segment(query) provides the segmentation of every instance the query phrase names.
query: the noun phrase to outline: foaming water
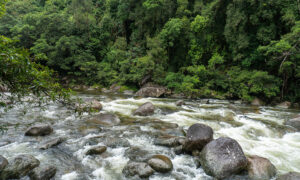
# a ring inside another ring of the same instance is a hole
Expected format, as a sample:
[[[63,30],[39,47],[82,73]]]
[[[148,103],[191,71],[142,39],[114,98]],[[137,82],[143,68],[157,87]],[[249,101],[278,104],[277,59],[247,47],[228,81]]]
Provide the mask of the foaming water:
[[[212,127],[214,131],[214,138],[226,136],[236,139],[242,147],[246,155],[258,155],[269,159],[278,169],[279,174],[291,171],[300,172],[300,134],[283,125],[284,121],[297,115],[300,111],[277,108],[265,106],[261,107],[253,107],[244,105],[239,102],[232,103],[224,100],[209,100],[210,104],[206,103],[208,99],[196,101],[186,100],[184,105],[180,107],[175,106],[176,99],[143,98],[139,99],[128,97],[87,94],[78,95],[85,101],[95,99],[100,100],[103,106],[102,112],[116,113],[121,119],[121,124],[113,127],[104,127],[97,125],[90,125],[86,121],[91,115],[85,113],[80,117],[72,111],[60,105],[52,103],[46,106],[44,112],[38,107],[29,107],[25,105],[18,105],[7,112],[1,111],[0,122],[9,129],[0,137],[0,142],[9,141],[7,145],[0,147],[0,154],[8,158],[21,154],[31,154],[41,161],[41,164],[50,164],[56,166],[58,170],[55,179],[68,180],[79,180],[83,179],[94,180],[103,180],[126,179],[121,172],[131,158],[147,158],[147,155],[160,154],[166,155],[172,160],[174,168],[172,172],[165,174],[156,173],[148,179],[155,180],[185,179],[198,180],[212,180],[213,178],[205,174],[202,168],[198,168],[194,158],[188,155],[176,155],[171,148],[155,145],[154,140],[162,130],[152,122],[160,120],[166,123],[175,123],[185,130],[194,123],[202,123]],[[45,137],[25,137],[24,132],[31,124],[45,122],[51,124],[55,132]],[[145,102],[152,102],[156,108],[154,115],[147,117],[132,116],[132,112]],[[42,151],[38,148],[41,143],[54,137],[63,137],[67,139],[57,147]],[[105,139],[110,143],[117,140],[125,141],[108,146],[106,152],[98,156],[85,155],[89,149],[100,145],[105,145]]]

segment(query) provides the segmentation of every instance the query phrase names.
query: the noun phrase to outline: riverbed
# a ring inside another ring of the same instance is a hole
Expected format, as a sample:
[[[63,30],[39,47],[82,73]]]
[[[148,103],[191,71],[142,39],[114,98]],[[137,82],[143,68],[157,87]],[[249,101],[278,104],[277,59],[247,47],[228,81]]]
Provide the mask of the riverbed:
[[[228,136],[238,141],[246,155],[256,155],[268,158],[276,167],[279,175],[291,171],[300,172],[300,133],[283,124],[285,120],[293,118],[299,114],[300,110],[294,109],[286,109],[278,107],[245,105],[239,101],[216,100],[209,99],[185,100],[185,105],[179,107],[174,104],[179,99],[157,98],[135,98],[131,96],[93,93],[80,93],[77,95],[85,101],[98,100],[104,105],[101,113],[110,113],[118,115],[121,120],[121,124],[110,127],[91,124],[87,121],[92,115],[86,112],[79,116],[74,111],[56,103],[50,103],[42,109],[38,106],[34,107],[23,104],[17,105],[6,112],[1,111],[0,123],[6,126],[8,130],[1,134],[0,142],[8,142],[8,144],[0,147],[0,154],[9,159],[20,154],[30,154],[39,159],[42,165],[53,165],[58,168],[54,179],[71,180],[97,179],[105,180],[126,179],[121,172],[130,159],[144,158],[148,155],[155,154],[162,154],[168,156],[172,161],[174,168],[171,173],[163,174],[156,173],[149,178],[153,180],[185,179],[206,180],[214,179],[205,174],[203,169],[199,168],[193,157],[185,154],[176,155],[172,148],[156,145],[154,143],[159,133],[166,133],[178,136],[182,135],[193,123],[202,123],[211,127],[214,131],[214,138]],[[129,142],[130,143],[120,143],[112,147],[108,147],[106,152],[98,156],[85,156],[86,151],[91,147],[103,144],[103,142],[92,140],[100,137]],[[37,123],[50,123],[55,130],[51,135],[43,137],[28,137],[23,135],[28,127]],[[145,102],[152,102],[156,108],[154,115],[145,117],[133,116],[132,112]],[[41,143],[56,137],[62,137],[66,139],[61,145],[42,151],[38,148]],[[168,128],[173,124],[178,124],[177,129]]]

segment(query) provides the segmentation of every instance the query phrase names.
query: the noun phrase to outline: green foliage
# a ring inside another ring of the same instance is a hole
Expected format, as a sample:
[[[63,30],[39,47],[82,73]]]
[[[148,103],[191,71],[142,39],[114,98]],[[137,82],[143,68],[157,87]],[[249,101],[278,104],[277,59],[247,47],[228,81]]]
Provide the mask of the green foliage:
[[[0,19],[0,33],[11,38],[21,40],[16,44],[21,48],[31,49],[29,55],[40,63],[58,71],[60,76],[66,76],[89,85],[98,84],[109,86],[115,83],[122,85],[138,88],[146,77],[150,77],[151,81],[164,85],[176,92],[184,92],[187,96],[200,97],[231,98],[240,98],[248,101],[257,96],[268,100],[279,95],[283,100],[300,101],[300,67],[299,60],[300,18],[298,1],[286,0],[255,1],[251,0],[229,0],[225,1],[217,0],[206,1],[202,0],[193,1],[183,0],[111,0],[104,1],[86,0],[49,0],[45,1],[35,0],[14,0],[7,3],[7,15]],[[4,6],[0,6],[0,13]]]

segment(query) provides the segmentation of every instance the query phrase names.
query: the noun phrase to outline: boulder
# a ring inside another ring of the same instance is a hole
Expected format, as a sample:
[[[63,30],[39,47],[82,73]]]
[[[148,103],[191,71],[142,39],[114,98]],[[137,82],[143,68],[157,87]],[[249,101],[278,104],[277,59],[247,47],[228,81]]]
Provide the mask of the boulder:
[[[256,97],[251,103],[251,105],[256,106],[260,106],[264,105],[264,102],[258,98]]]
[[[43,136],[51,134],[53,132],[53,128],[50,125],[46,124],[37,124],[39,125],[35,125],[28,128],[25,133],[25,136]]]
[[[104,141],[102,141],[106,146],[111,148],[122,147],[130,147],[130,144],[128,140],[124,138],[105,138]]]
[[[186,103],[182,100],[179,100],[175,102],[176,107],[177,106],[181,106],[185,104]]]
[[[40,161],[31,155],[20,155],[16,157],[13,160],[9,161],[9,163],[6,167],[2,172],[0,180],[1,179],[19,179],[22,177],[26,176],[30,171],[39,166],[40,162]]]
[[[243,170],[246,169],[247,165],[247,160],[240,145],[239,146],[238,142],[233,139],[226,137],[222,137],[208,143],[203,149],[200,155],[200,160],[203,170],[204,168],[205,173],[212,176],[217,178],[218,179],[223,179],[230,176],[230,175],[238,173]]]
[[[0,155],[0,173],[8,164],[8,163],[7,159]]]
[[[280,103],[276,106],[278,107],[287,109],[291,107],[292,103],[288,101],[285,101]]]
[[[148,161],[148,163],[155,171],[159,172],[164,173],[171,171],[173,169],[173,165],[171,160],[167,157],[163,155],[156,155],[152,156]]]
[[[257,156],[253,155],[255,156],[250,156],[246,159],[248,159],[248,168],[247,166],[249,178],[252,180],[268,180],[273,178],[276,174],[276,169],[274,165],[267,159],[262,157]]]
[[[284,122],[286,123],[283,124],[290,126],[291,126],[298,130],[299,132],[300,130],[300,116],[297,117],[293,119],[290,119]]]
[[[55,176],[57,170],[56,167],[52,166],[46,166],[42,167],[38,167],[34,169],[34,170],[30,172],[29,176],[31,180],[49,180]]]
[[[102,108],[103,108],[101,103],[99,101],[95,100],[94,99],[91,103],[90,101],[90,106],[93,110],[97,110],[98,111],[102,110]]]
[[[64,140],[64,138],[60,137],[58,138],[52,139],[45,142],[40,146],[40,149],[45,150],[54,146],[56,146],[63,142]]]
[[[186,141],[184,145],[184,150],[187,152],[192,152],[195,150],[201,151],[206,144],[213,140],[213,132],[212,128],[206,125],[197,123],[189,127],[186,137]]]
[[[147,87],[147,86],[142,88],[134,94],[137,96],[146,97],[161,97],[165,94],[167,89],[165,87],[157,86]]]
[[[146,163],[142,162],[133,162],[131,161],[127,163],[127,164],[124,168],[122,172],[126,177],[135,176],[137,175],[138,176],[141,178],[147,178],[153,174],[154,174],[154,170]]]
[[[99,155],[106,151],[107,149],[107,147],[105,146],[96,146],[98,147],[94,147],[90,149],[86,152],[86,155]]]
[[[276,180],[299,180],[300,178],[300,173],[296,172],[290,172],[279,176]]]
[[[112,126],[120,124],[120,120],[118,116],[113,114],[106,113],[104,114],[99,114],[93,117],[86,122],[98,125],[108,126]]]
[[[179,146],[178,146],[173,149],[175,154],[178,155],[183,153],[184,151],[183,146],[181,145]]]
[[[145,103],[142,105],[136,110],[135,110],[133,114],[136,115],[142,116],[146,116],[154,114],[155,106],[150,102],[146,102],[148,103]]]

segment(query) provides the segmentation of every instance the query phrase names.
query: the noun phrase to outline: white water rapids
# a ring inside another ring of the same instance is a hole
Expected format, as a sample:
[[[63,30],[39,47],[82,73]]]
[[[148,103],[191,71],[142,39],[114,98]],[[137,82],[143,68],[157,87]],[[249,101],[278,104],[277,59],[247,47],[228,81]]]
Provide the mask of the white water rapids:
[[[79,94],[85,100],[97,99],[101,101],[103,108],[102,112],[116,113],[121,119],[121,124],[110,128],[102,132],[99,127],[90,127],[84,119],[90,115],[86,114],[81,117],[75,116],[74,112],[60,105],[51,103],[44,111],[37,107],[28,109],[26,105],[19,105],[6,112],[1,112],[0,123],[9,129],[0,136],[0,142],[9,141],[7,145],[0,147],[0,154],[9,159],[19,154],[31,154],[40,160],[41,164],[49,164],[57,166],[57,173],[54,179],[73,180],[89,179],[94,180],[103,180],[126,179],[122,174],[122,169],[129,160],[127,153],[128,147],[107,148],[107,152],[100,156],[88,156],[84,154],[91,147],[102,143],[92,144],[89,140],[94,137],[105,136],[112,136],[128,140],[131,146],[156,154],[163,154],[171,158],[174,168],[171,174],[161,174],[157,173],[149,177],[153,180],[186,179],[203,180],[214,179],[205,174],[201,168],[197,168],[195,161],[191,155],[176,155],[171,148],[154,145],[154,137],[148,134],[155,133],[154,127],[146,124],[137,126],[129,123],[132,119],[158,119],[163,121],[177,124],[185,129],[195,123],[202,123],[214,128],[214,138],[227,136],[237,140],[243,149],[246,155],[258,155],[269,159],[276,166],[279,175],[291,171],[300,172],[300,133],[288,127],[283,125],[284,121],[298,115],[300,111],[267,106],[255,107],[244,105],[237,101],[233,103],[225,100],[210,100],[210,104],[206,104],[206,100],[186,100],[184,105],[180,107],[175,106],[176,99],[145,98],[137,99],[131,97],[88,94]],[[45,137],[27,137],[23,134],[29,126],[38,122],[50,123],[54,129],[54,133]],[[155,114],[149,117],[134,117],[131,112],[146,102],[152,102],[156,107]],[[45,150],[37,149],[41,142],[58,136],[67,138],[67,140],[58,146]]]

